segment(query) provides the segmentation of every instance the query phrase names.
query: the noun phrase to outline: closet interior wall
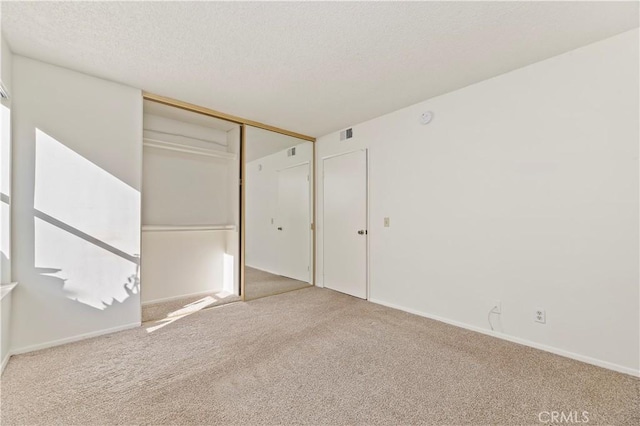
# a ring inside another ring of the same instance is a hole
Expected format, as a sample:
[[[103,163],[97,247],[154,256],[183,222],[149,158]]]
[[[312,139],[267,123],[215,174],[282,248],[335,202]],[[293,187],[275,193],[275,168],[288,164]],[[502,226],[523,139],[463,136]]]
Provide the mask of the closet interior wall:
[[[240,132],[239,125],[203,115],[156,103],[146,100],[144,104],[142,217],[141,294],[143,306],[197,296],[211,295],[215,301],[239,295],[238,275],[238,246],[239,198],[238,189]]]

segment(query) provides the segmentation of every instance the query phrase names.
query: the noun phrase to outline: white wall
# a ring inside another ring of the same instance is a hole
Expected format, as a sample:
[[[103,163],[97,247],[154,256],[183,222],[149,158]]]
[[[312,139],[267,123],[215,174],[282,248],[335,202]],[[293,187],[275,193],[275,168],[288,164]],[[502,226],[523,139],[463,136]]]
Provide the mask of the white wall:
[[[143,232],[142,243],[143,252],[141,281],[142,303],[150,303],[210,292],[216,292],[224,290],[224,285],[225,265],[225,253],[227,249],[227,234],[236,232],[232,230],[213,230],[206,231]]]
[[[245,126],[245,141],[244,162],[247,163],[287,149],[306,141],[301,139],[260,128],[249,126]]]
[[[15,288],[15,284],[7,285],[0,286],[0,374],[3,372],[8,362],[11,355],[10,349],[11,339],[11,319],[12,297],[12,289]]]
[[[142,212],[144,225],[221,225],[231,222],[231,213],[227,205],[229,196],[229,170],[233,161],[227,159],[201,156],[145,146],[143,160],[143,201]],[[158,138],[165,142],[173,143],[216,150],[226,153],[226,132],[156,116],[144,114],[144,128],[189,135],[218,141],[222,146],[210,143],[163,134],[156,134],[146,129],[143,135]]]
[[[246,232],[245,241],[245,265],[277,274],[281,273],[277,259],[281,251],[277,247],[278,234],[277,226],[278,176],[278,171],[282,169],[307,162],[312,166],[313,158],[313,142],[304,142],[296,145],[296,155],[288,158],[286,149],[249,162],[245,166],[245,176],[246,180],[245,195],[246,202],[245,221]],[[257,146],[260,142],[247,139],[248,145],[252,143]],[[311,166],[309,174],[313,173]]]
[[[228,175],[227,160],[207,157],[196,157],[183,153],[174,153],[164,150],[151,148],[145,150],[145,159],[144,163],[145,173],[144,185],[143,220],[144,225],[223,225],[230,221],[227,205],[229,186],[227,180]]]
[[[8,100],[2,99],[0,106],[0,283],[8,283],[11,279],[10,251],[11,249],[10,237],[11,171],[11,99]],[[12,53],[0,33],[0,79],[6,88],[12,95]]]
[[[139,90],[14,55],[13,106],[14,167],[13,182],[13,276],[20,284],[13,293],[12,349],[18,352],[136,325],[140,322],[140,299],[138,287],[138,256],[140,252],[140,202],[142,151],[142,98]]]
[[[227,224],[230,220],[227,205],[229,194],[228,174],[229,160],[188,154],[153,148],[145,148],[144,153],[143,208],[143,225],[218,225]]]
[[[10,356],[10,326],[12,294],[9,292],[5,295],[4,293],[0,299],[0,374],[4,369]]]
[[[0,106],[0,283],[5,284],[11,282],[11,241],[10,237],[11,213],[11,100],[2,99]],[[10,291],[6,291],[7,287],[2,288],[0,298],[0,373],[2,372],[10,356],[11,327],[11,312],[12,296]],[[12,54],[0,31],[0,79],[11,96],[12,92]]]
[[[340,142],[338,132],[318,138],[317,165],[321,168],[323,156],[368,147],[370,162],[370,300],[480,330],[488,330],[487,314],[496,299],[502,301],[502,317],[494,317],[499,335],[632,374],[639,374],[639,319],[638,179],[639,111],[638,29],[354,126],[354,139]],[[322,284],[322,169],[317,182],[318,210],[318,282]],[[534,308],[546,308],[547,324],[534,323]],[[433,123],[423,126],[418,121],[423,111],[434,111]],[[390,217],[390,228],[383,228],[383,217]]]
[[[0,76],[6,88],[11,92],[12,82],[12,61],[13,55],[11,50],[5,39],[0,31]]]

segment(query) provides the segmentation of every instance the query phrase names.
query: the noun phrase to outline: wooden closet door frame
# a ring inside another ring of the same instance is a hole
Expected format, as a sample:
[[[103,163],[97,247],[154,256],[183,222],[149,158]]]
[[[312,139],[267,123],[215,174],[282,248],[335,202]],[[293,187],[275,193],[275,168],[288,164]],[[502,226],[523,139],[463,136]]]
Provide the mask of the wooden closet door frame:
[[[238,238],[239,238],[239,279],[241,300],[245,301],[245,202],[245,169],[244,165],[246,138],[246,126],[250,126],[311,142],[313,143],[312,174],[311,194],[312,202],[312,285],[316,285],[316,175],[316,139],[313,137],[255,121],[228,114],[207,108],[155,94],[143,92],[141,97],[146,100],[216,118],[240,125],[240,137],[239,174],[238,189],[240,193],[239,201],[240,219]]]

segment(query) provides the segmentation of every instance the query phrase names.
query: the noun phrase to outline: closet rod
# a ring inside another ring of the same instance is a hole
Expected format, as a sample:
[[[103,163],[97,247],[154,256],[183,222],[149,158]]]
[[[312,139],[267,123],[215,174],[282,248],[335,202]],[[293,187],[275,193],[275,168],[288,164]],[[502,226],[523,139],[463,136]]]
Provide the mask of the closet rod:
[[[232,160],[236,158],[235,154],[226,152],[222,152],[214,150],[210,150],[202,148],[190,147],[183,145],[171,143],[149,138],[143,138],[143,146],[179,152],[189,153],[191,154]]]
[[[229,147],[227,146],[229,145],[218,142],[200,138],[195,137],[177,133],[174,133],[163,131],[151,129],[143,128],[144,131],[158,133],[166,135],[177,136],[186,138],[200,141],[225,147]]]

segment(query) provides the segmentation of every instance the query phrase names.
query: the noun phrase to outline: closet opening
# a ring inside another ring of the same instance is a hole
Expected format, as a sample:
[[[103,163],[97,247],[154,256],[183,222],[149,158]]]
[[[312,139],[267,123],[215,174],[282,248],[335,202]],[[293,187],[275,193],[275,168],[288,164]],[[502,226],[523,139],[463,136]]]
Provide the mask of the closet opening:
[[[240,151],[241,129],[240,124],[145,99],[144,104],[143,139],[142,244],[140,282],[142,306],[142,322],[163,320],[158,325],[166,324],[193,312],[241,300],[239,280],[240,268],[239,242],[240,202]]]

